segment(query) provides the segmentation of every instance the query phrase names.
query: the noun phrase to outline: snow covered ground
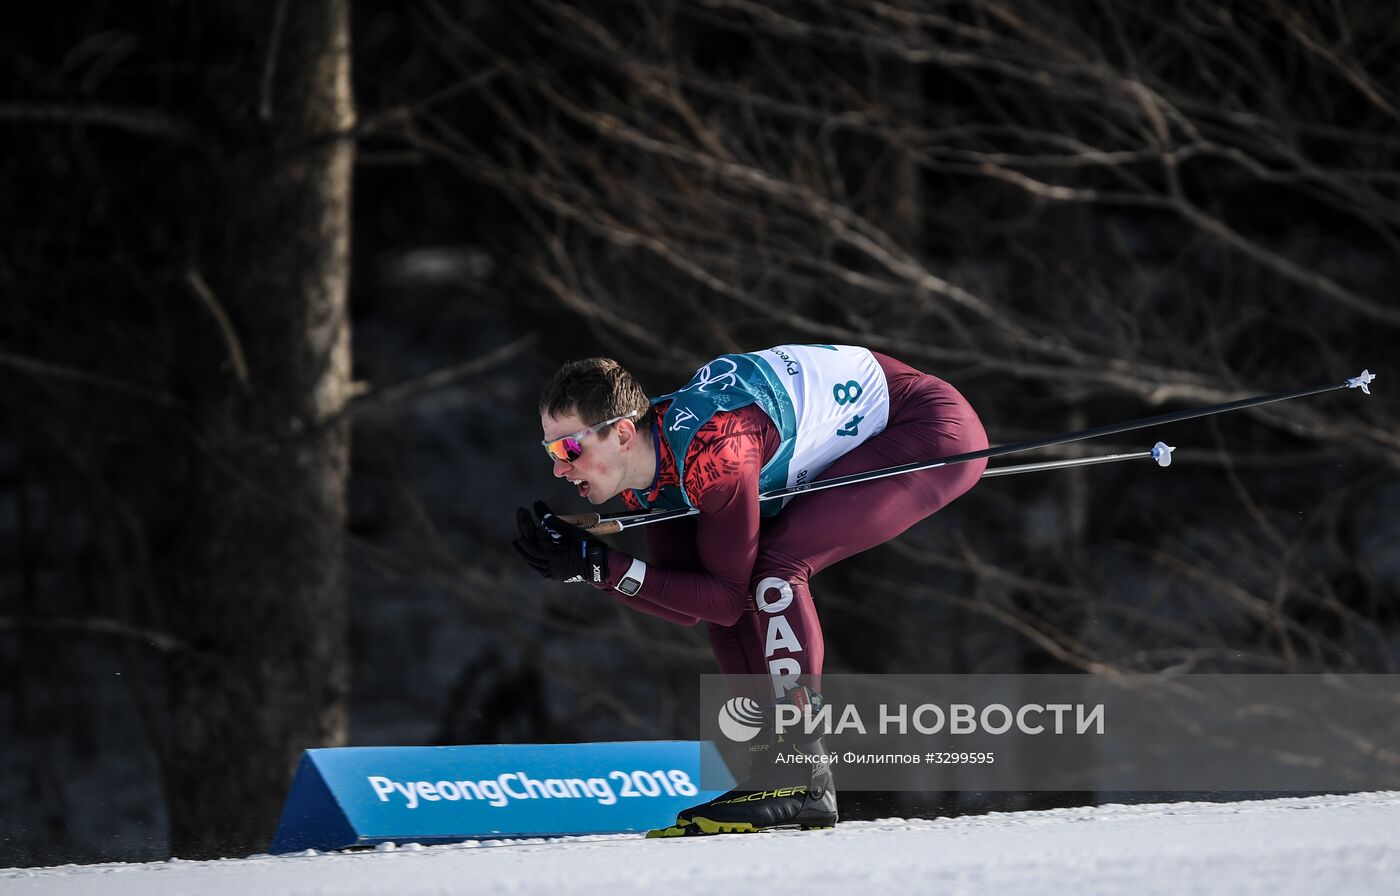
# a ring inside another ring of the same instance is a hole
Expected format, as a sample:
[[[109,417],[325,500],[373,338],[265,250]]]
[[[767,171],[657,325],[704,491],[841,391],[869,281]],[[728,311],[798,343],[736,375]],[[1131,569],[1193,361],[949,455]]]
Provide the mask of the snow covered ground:
[[[888,820],[846,823],[831,832],[793,832],[655,841],[626,836],[484,842],[426,848],[410,845],[368,851],[200,862],[182,861],[1,870],[0,894],[91,896],[350,894],[506,893],[521,896],[570,894],[772,893],[965,894],[1004,896],[1027,894],[1323,894],[1400,894],[1400,792],[1229,803],[1184,803],[1053,810],[934,820]]]

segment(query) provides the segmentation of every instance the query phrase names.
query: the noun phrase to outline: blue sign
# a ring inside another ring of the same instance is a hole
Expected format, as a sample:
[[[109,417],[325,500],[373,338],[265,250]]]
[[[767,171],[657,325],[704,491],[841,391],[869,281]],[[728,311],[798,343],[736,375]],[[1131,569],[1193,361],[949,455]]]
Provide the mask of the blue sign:
[[[713,743],[687,741],[570,744],[312,749],[304,752],[269,852],[284,853],[310,849],[324,850],[391,842],[443,843],[475,838],[541,836],[642,831],[672,824],[678,810],[709,800],[724,791],[699,789],[703,762],[706,782],[733,786]]]

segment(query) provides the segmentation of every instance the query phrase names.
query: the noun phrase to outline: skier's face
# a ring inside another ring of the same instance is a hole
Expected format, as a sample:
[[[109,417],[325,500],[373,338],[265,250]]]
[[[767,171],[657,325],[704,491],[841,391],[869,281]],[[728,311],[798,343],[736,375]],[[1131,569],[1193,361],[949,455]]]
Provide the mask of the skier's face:
[[[563,443],[548,445],[555,477],[567,479],[577,487],[580,495],[594,504],[601,504],[620,493],[624,487],[627,456],[636,434],[635,426],[630,419],[617,420],[600,432],[591,429],[602,421],[582,420],[574,411],[562,416],[542,415],[541,419],[544,441],[551,444],[559,440]],[[572,460],[562,459],[573,454]]]

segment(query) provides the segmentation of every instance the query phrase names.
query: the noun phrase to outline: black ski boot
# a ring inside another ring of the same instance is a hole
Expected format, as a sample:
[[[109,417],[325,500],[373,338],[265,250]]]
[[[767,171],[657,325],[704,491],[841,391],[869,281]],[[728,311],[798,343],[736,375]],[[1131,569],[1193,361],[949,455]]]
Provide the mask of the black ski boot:
[[[820,737],[776,733],[770,712],[768,726],[750,747],[750,770],[743,783],[734,789],[706,803],[684,810],[678,814],[675,826],[650,832],[652,838],[730,833],[745,833],[784,828],[816,829],[833,827],[838,820],[837,803],[830,764]]]

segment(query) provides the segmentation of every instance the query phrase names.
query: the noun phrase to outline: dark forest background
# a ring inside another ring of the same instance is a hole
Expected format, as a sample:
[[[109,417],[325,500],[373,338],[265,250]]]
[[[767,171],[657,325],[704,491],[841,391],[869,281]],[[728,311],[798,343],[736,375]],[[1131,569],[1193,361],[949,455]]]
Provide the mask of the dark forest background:
[[[1400,489],[1391,360],[1400,330],[1400,19],[1391,0],[1076,2],[1013,0],[660,0],[109,2],[8,8],[0,40],[0,865],[245,854],[265,849],[300,750],[324,745],[469,743],[694,736],[693,676],[711,669],[704,633],[629,614],[590,589],[540,582],[507,548],[513,509],[537,497],[572,506],[537,447],[536,392],[560,361],[599,353],[618,357],[660,394],[712,355],[788,342],[851,342],[889,353],[954,382],[980,411],[994,444],[1380,371],[1373,397],[1347,391],[1045,453],[1052,457],[1146,448],[1159,437],[1180,448],[1172,469],[1119,465],[993,480],[898,540],[822,575],[813,586],[827,631],[829,672],[1400,671]],[[1095,798],[1095,794],[850,796],[844,814],[946,814]]]

